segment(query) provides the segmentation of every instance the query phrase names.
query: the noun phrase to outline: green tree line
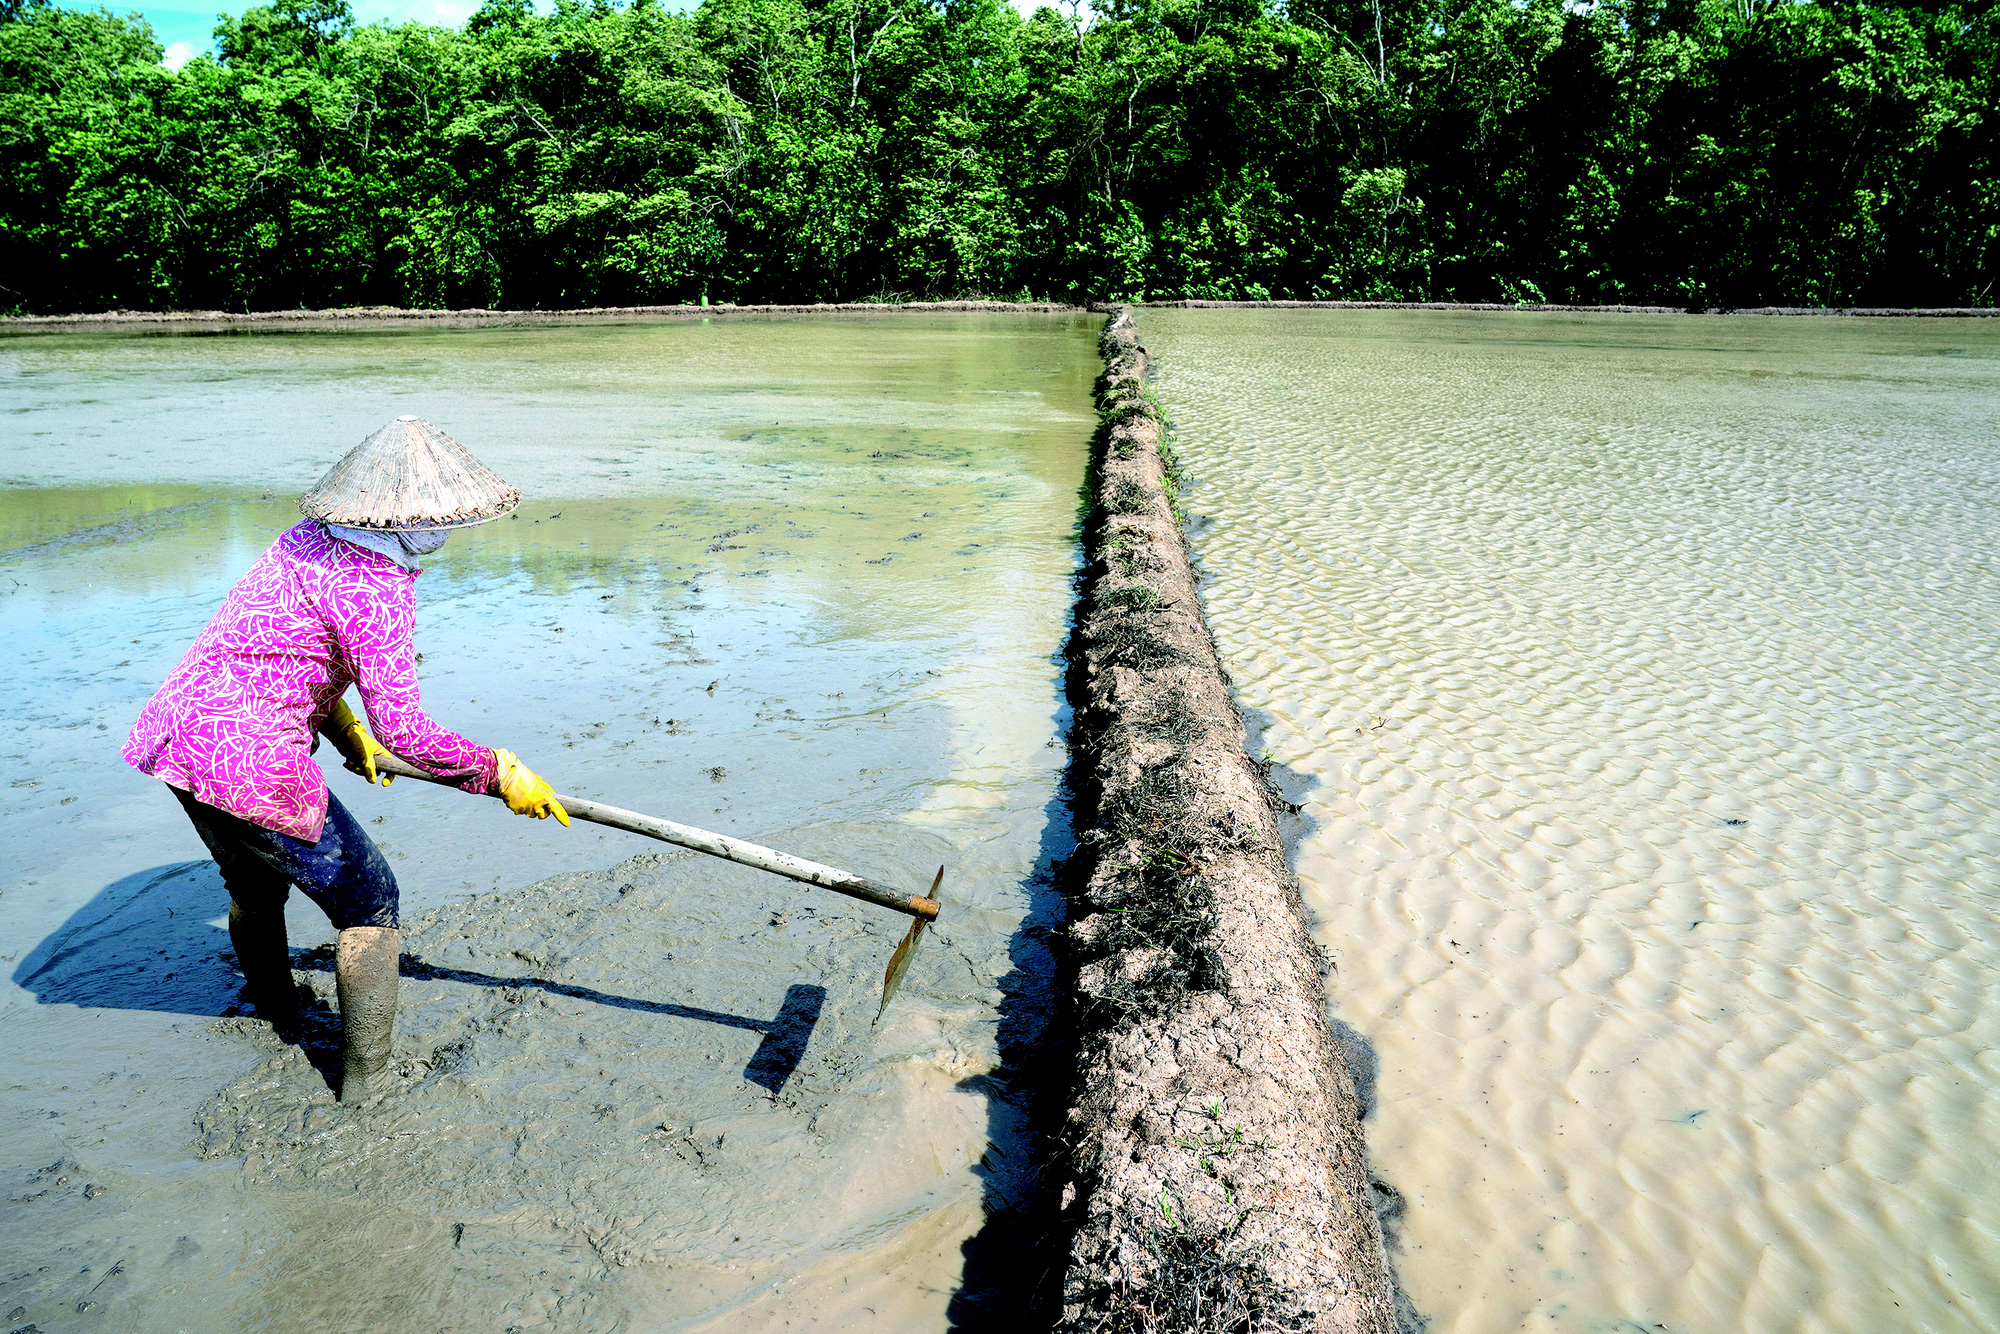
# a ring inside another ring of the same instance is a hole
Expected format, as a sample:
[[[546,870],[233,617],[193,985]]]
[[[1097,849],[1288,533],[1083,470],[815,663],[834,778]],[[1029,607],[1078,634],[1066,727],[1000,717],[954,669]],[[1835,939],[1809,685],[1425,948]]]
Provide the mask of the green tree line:
[[[2000,263],[2000,31],[1991,0],[1114,0],[1023,15],[1001,0],[709,0],[677,13],[652,0],[561,0],[545,15],[523,0],[491,0],[461,27],[357,25],[346,0],[283,0],[219,22],[216,49],[171,72],[141,17],[0,0],[0,308],[35,312],[358,305],[538,307],[702,301],[775,302],[947,297],[1392,299],[1751,304],[1991,305]]]

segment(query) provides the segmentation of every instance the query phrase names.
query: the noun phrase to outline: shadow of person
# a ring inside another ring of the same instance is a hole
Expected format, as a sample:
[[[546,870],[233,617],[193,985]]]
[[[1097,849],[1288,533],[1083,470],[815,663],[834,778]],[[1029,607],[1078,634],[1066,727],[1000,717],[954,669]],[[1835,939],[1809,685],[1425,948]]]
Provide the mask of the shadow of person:
[[[101,890],[22,960],[12,978],[41,1004],[222,1018],[251,1013],[226,926],[229,899],[214,861],[194,861],[156,867],[124,877]],[[342,1050],[338,1018],[324,1003],[302,991],[300,1023],[279,1036],[299,1047],[331,1089],[338,1087]]]
[[[199,861],[157,867],[121,879],[103,889],[22,960],[12,978],[40,1003],[224,1018],[248,1012],[225,923],[228,897],[215,862]],[[402,955],[402,976],[492,988],[535,988],[589,1002],[760,1032],[764,1038],[744,1069],[742,1077],[778,1096],[802,1059],[827,998],[823,986],[791,984],[775,1018],[763,1019],[614,994],[543,978],[502,976],[426,964],[417,954]],[[303,991],[300,1028],[282,1035],[299,1046],[331,1088],[336,1087],[343,1061],[339,1016]],[[333,949],[325,945],[291,952],[294,970],[331,972]]]
[[[156,867],[121,878],[100,891],[16,965],[12,980],[35,997],[38,1003],[215,1017],[238,1013],[242,982],[224,923],[229,900],[213,861],[195,861]]]

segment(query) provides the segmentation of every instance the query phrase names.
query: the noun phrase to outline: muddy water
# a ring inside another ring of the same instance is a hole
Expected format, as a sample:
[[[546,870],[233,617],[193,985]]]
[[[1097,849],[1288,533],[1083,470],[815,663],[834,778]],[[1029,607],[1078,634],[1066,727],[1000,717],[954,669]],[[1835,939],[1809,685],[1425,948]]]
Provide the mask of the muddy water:
[[[1055,803],[1062,721],[1054,660],[1064,629],[1097,321],[1056,317],[906,316],[475,332],[150,338],[69,336],[0,342],[0,627],[12,652],[0,690],[9,798],[0,831],[0,1155],[6,1174],[0,1297],[11,1324],[118,1329],[927,1329],[1004,1306],[1007,1274],[979,1251],[983,1220],[1025,1191],[1020,1094],[1006,1059],[1042,1014],[1049,868],[1069,838]],[[366,431],[404,411],[439,422],[528,493],[518,518],[458,534],[421,576],[418,632],[426,705],[447,726],[518,753],[562,789],[733,833],[919,889],[943,862],[947,915],[879,1029],[875,996],[901,917],[596,827],[516,820],[494,803],[410,782],[372,791],[323,756],[334,789],[385,847],[403,886],[406,960],[395,1097],[358,1113],[333,1104],[323,1074],[336,1048],[326,921],[300,896],[288,913],[297,974],[324,1002],[302,1048],[240,1013],[217,875],[164,789],[119,764],[123,730],[238,575],[295,516],[289,500]]]
[[[1331,1010],[1375,1056],[1368,1146],[1379,1171],[1406,1199],[1397,1259],[1402,1283],[1436,1330],[1987,1330],[2000,1324],[2000,1001],[2000,569],[2000,328],[1986,322],[1156,311],[1140,319],[1189,470],[1208,605],[1229,669],[1265,723],[1260,744],[1312,780],[1297,865],[1336,971]]]

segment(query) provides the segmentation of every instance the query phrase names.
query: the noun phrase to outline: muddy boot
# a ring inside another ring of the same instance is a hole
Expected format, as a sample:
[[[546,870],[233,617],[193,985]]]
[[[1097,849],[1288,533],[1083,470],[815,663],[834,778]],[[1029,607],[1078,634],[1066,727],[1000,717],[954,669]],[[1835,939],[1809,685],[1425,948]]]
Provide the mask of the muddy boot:
[[[282,1034],[291,1034],[297,1027],[300,1017],[296,983],[291,970],[283,907],[246,911],[232,898],[227,919],[230,938],[256,1012]]]
[[[336,983],[345,1039],[344,1075],[338,1097],[342,1103],[360,1104],[381,1087],[391,1053],[396,1006],[400,935],[396,928],[354,927],[339,932],[336,959]]]

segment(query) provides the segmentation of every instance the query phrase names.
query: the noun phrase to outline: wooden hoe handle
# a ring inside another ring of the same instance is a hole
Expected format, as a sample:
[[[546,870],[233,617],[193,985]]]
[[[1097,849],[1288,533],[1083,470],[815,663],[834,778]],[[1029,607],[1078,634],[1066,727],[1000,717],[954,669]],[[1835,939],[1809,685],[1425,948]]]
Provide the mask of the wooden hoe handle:
[[[641,835],[817,886],[934,923],[940,908],[935,898],[918,895],[841,870],[724,835],[565,794],[555,795],[571,817]],[[435,777],[392,755],[378,754],[374,759],[377,771],[453,787],[452,781]]]

